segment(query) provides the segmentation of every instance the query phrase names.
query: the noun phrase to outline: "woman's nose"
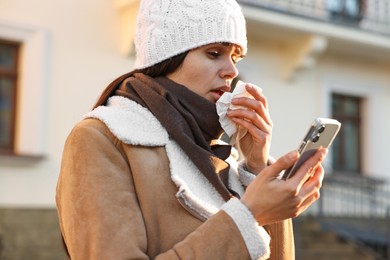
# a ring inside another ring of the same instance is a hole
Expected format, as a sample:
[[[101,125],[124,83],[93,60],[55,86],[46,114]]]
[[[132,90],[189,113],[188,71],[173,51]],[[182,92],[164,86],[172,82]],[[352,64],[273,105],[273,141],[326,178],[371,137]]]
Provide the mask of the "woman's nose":
[[[237,77],[239,73],[237,68],[236,67],[235,63],[231,60],[230,61],[226,61],[225,65],[221,71],[220,74],[221,78],[228,79],[232,79]]]

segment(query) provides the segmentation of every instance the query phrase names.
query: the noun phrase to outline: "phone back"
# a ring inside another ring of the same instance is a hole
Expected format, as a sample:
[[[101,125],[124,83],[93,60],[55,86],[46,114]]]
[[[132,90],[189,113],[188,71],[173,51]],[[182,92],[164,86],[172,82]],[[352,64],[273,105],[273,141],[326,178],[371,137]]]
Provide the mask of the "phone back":
[[[334,119],[326,118],[317,118],[312,124],[309,129],[298,148],[298,152],[300,153],[300,157],[293,167],[286,170],[283,176],[283,180],[293,176],[298,168],[311,156],[321,147],[325,148],[329,148],[340,129],[341,123]]]
[[[310,149],[327,148],[331,145],[339,130],[341,125],[337,120],[326,118],[317,118],[312,124],[307,133],[302,141],[298,150],[301,153]]]

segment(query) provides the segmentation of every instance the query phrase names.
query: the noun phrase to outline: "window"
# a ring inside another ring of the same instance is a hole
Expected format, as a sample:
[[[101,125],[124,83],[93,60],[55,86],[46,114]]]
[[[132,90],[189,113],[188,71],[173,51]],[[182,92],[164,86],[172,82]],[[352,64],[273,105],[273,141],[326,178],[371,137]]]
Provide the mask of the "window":
[[[326,3],[326,8],[329,12],[331,16],[332,20],[338,21],[351,22],[357,22],[361,20],[364,15],[365,12],[366,0],[327,0]]]
[[[16,95],[17,87],[18,69],[18,65],[19,43],[0,40],[0,152],[12,153],[14,149],[16,106]]]
[[[0,63],[1,71],[5,73],[0,75],[1,81],[1,91],[0,124],[0,128],[5,129],[13,129],[7,137],[7,130],[0,130],[0,161],[4,159],[8,161],[11,158],[15,158],[42,159],[45,153],[45,128],[44,113],[46,104],[45,95],[45,90],[47,86],[47,74],[48,32],[44,29],[39,27],[28,25],[24,25],[0,19],[0,33],[1,59]],[[4,92],[10,85],[14,86],[13,93]],[[6,100],[5,94],[8,97],[14,96],[8,101],[12,103],[3,102]],[[7,117],[13,118],[11,123]],[[10,73],[10,68],[13,68],[13,73]],[[10,111],[14,111],[12,117]]]
[[[333,148],[333,168],[338,171],[344,171],[360,173],[361,171],[361,143],[360,139],[361,133],[361,107],[362,99],[358,97],[336,94],[332,94],[332,109],[333,117],[341,122],[342,126],[339,134],[334,141]]]

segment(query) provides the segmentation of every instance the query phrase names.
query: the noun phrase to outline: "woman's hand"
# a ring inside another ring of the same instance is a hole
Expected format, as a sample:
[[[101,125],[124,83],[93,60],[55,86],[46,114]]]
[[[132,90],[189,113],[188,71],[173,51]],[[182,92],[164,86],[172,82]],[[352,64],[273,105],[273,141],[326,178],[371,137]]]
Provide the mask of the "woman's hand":
[[[324,176],[324,171],[321,164],[327,153],[327,149],[321,148],[300,167],[294,176],[286,180],[282,180],[278,178],[280,172],[292,166],[299,156],[297,151],[291,152],[278,159],[275,163],[263,170],[247,188],[241,200],[248,208],[252,213],[260,225],[265,225],[291,218],[296,217],[306,209],[314,202],[318,199],[320,195],[319,190],[322,185],[322,181]]]
[[[250,84],[246,84],[246,90],[252,95],[254,99],[246,97],[234,98],[231,103],[248,109],[243,109],[229,110],[227,114],[232,121],[236,123],[240,127],[245,128],[247,132],[238,142],[238,147],[245,159],[246,166],[250,172],[257,174],[267,166],[267,165],[272,134],[272,122],[269,114],[267,101],[266,97],[262,94],[261,89],[257,88]]]

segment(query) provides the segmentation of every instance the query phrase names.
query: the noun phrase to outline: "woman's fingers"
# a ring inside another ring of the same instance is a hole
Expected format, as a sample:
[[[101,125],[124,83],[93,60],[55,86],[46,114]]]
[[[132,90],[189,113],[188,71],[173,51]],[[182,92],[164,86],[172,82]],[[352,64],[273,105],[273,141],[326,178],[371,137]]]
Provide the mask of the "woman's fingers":
[[[230,113],[229,116],[239,117],[244,118],[253,122],[256,122],[257,117],[258,118],[262,118],[266,124],[272,126],[272,121],[270,117],[270,115],[268,111],[261,102],[256,100],[245,97],[241,97],[243,98],[237,98],[232,100],[232,104],[234,105],[241,106],[246,108],[248,109],[241,109],[229,110],[229,112],[233,112],[235,113]]]
[[[285,181],[278,178],[282,171],[292,166],[297,160],[299,156],[298,151],[293,151],[281,157],[274,163],[263,170],[247,188],[245,193],[242,197],[242,202],[249,208],[260,223],[267,224],[282,220],[287,218],[296,217],[309,207],[312,203],[318,199],[320,195],[319,191],[322,184],[324,174],[324,170],[320,163],[326,154],[326,149],[320,149],[304,163],[293,177]]]
[[[272,127],[272,121],[269,114],[268,105],[266,97],[262,93],[260,89],[250,84],[246,84],[246,88],[249,94],[251,94],[253,98],[243,97],[233,99],[232,102],[233,105],[241,106],[247,108],[247,110],[243,109],[237,109],[235,113],[231,116],[241,117],[251,121],[254,123],[256,122],[256,115],[260,116],[264,121],[264,122]]]
[[[266,98],[263,94],[261,89],[252,84],[246,84],[246,89],[248,92],[248,93],[252,95],[254,99],[260,101],[268,111],[268,103]]]
[[[262,175],[267,175],[273,177],[273,178],[279,176],[280,173],[284,170],[292,166],[296,161],[299,157],[299,153],[295,150],[288,153],[281,157],[263,171],[262,170]]]
[[[311,177],[304,183],[300,190],[300,194],[305,198],[313,197],[317,199],[319,198],[319,191],[322,185],[322,183],[324,176],[324,171],[323,167],[320,165],[316,167],[315,171]]]
[[[247,129],[250,134],[256,139],[264,139],[265,135],[269,135],[272,134],[272,127],[264,123],[262,119],[257,119],[263,123],[254,122],[250,121],[236,117],[232,117],[231,120],[233,121],[244,128]]]
[[[297,171],[294,176],[286,180],[287,182],[291,183],[292,186],[296,186],[299,190],[306,181],[312,176],[315,171],[316,168],[321,167],[320,165],[326,156],[328,151],[326,148],[321,148],[317,150],[315,154],[308,158],[301,166]]]

